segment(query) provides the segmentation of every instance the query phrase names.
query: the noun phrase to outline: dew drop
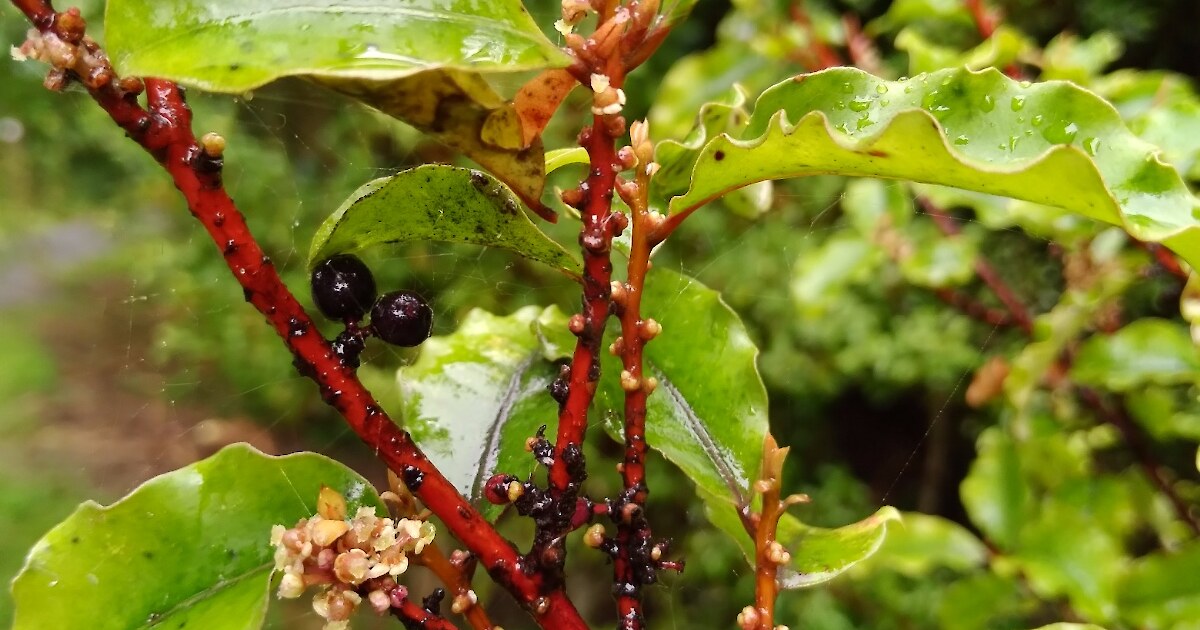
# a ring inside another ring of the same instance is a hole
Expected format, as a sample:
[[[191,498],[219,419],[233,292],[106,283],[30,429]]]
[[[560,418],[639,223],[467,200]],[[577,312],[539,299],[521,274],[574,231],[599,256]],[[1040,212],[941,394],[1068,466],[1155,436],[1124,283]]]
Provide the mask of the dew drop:
[[[1043,122],[1044,119],[1042,115],[1034,115],[1031,120],[1031,124],[1035,127],[1040,126]]]
[[[850,101],[849,107],[852,111],[859,112],[866,111],[870,106],[872,100],[868,98],[859,96]]]
[[[1012,97],[1010,104],[1011,110],[1015,112],[1022,110],[1025,104],[1025,97],[1022,95],[1017,95]]]
[[[985,94],[981,100],[979,105],[981,110],[984,112],[990,112],[994,110],[995,106],[995,102],[994,97],[990,94]]]
[[[886,84],[881,83],[876,86],[876,92],[881,95],[887,93],[889,89]]]
[[[1088,155],[1095,157],[1100,147],[1101,141],[1098,137],[1090,137],[1084,140],[1083,146]]]
[[[1075,138],[1078,132],[1078,125],[1073,122],[1061,122],[1057,124],[1049,125],[1042,132],[1043,137],[1049,142],[1056,144],[1070,144]]]
[[[958,135],[954,140],[954,144],[961,146],[969,144],[969,138],[965,135]]]
[[[852,83],[848,82],[844,82],[842,86],[843,92],[849,94],[855,92],[854,87]]]

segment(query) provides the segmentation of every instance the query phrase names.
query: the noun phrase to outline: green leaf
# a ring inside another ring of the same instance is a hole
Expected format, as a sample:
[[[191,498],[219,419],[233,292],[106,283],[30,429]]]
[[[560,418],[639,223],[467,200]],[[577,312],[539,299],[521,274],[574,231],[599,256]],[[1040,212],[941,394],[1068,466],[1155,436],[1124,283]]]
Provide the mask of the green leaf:
[[[582,147],[572,147],[548,151],[545,155],[545,169],[546,173],[550,173],[563,167],[572,164],[588,164],[590,160],[586,150]]]
[[[434,68],[489,72],[513,72],[568,65],[570,59],[544,36],[518,0],[410,0],[400,3],[377,0],[213,0],[200,5],[186,2],[160,2],[153,0],[110,0],[106,6],[105,25],[106,47],[121,75],[165,77],[212,91],[244,92],[288,75],[388,82]]]
[[[750,484],[757,476],[767,429],[768,398],[756,366],[757,350],[738,316],[722,301],[718,293],[691,278],[665,268],[654,268],[646,278],[641,315],[652,318],[663,326],[663,333],[645,346],[645,371],[659,380],[658,388],[647,399],[646,431],[648,444],[680,468],[701,491],[731,504],[747,505]],[[623,440],[621,420],[625,394],[619,386],[620,361],[606,353],[596,401],[605,416],[605,426],[614,439]]]
[[[1183,548],[1173,553],[1159,552],[1138,559],[1124,576],[1117,589],[1118,601],[1124,614],[1139,627],[1181,627],[1174,624],[1193,622],[1200,617],[1200,582],[1196,578],[1200,573],[1200,544],[1193,540]]]
[[[660,12],[660,16],[663,21],[657,28],[664,28],[676,23],[687,17],[694,7],[698,0],[666,0],[663,4],[665,5]]]
[[[503,248],[555,268],[574,278],[580,277],[581,264],[562,247],[538,229],[520,209],[519,203],[505,186],[489,175],[479,171],[442,165],[425,165],[370,182],[357,190],[318,228],[311,244],[308,263],[310,267],[334,254],[355,252],[376,245],[417,241],[432,241],[473,244]]]
[[[1091,624],[1087,624],[1063,622],[1060,622],[1042,626],[1035,630],[1106,630],[1101,626]]]
[[[665,212],[670,198],[685,193],[690,183],[692,171],[702,149],[708,141],[722,133],[738,134],[745,128],[749,120],[749,114],[745,108],[747,97],[745,89],[736,84],[714,101],[706,103],[701,107],[694,126],[682,141],[664,140],[656,145],[655,160],[661,167],[651,181],[650,202],[652,207]],[[774,195],[769,182],[760,182],[731,192],[725,199],[737,213],[748,218],[753,218],[769,208]]]
[[[569,58],[545,37],[518,0],[475,2],[471,0],[412,0],[401,4],[377,1],[220,0],[205,3],[202,9],[191,3],[115,0],[107,4],[105,26],[108,52],[121,75],[158,76],[210,91],[241,93],[286,76],[309,78],[409,123],[469,157],[510,185],[530,207],[540,211],[544,176],[541,140],[526,144],[517,112],[476,73],[525,71],[569,64]]]
[[[776,578],[779,586],[785,589],[805,588],[826,582],[867,559],[880,549],[888,532],[888,521],[901,521],[901,514],[894,508],[886,506],[862,521],[834,529],[817,528],[803,524],[793,515],[785,513],[780,520],[777,530],[777,540],[791,553],[791,560]],[[747,533],[736,510],[719,499],[709,496],[706,501],[706,511],[711,521],[725,531],[731,532],[748,560],[752,563],[755,556],[754,544]]]
[[[557,375],[557,368],[551,361],[568,356],[573,346],[564,315],[556,308],[525,307],[508,316],[498,316],[477,309],[469,312],[457,330],[451,335],[427,339],[415,364],[400,369],[397,377],[403,402],[402,422],[436,465],[464,495],[471,497],[489,519],[498,516],[504,507],[489,504],[482,496],[483,484],[498,471],[523,477],[533,470],[534,460],[524,448],[526,440],[542,425],[555,425],[558,407],[545,388]]]
[[[1185,326],[1167,320],[1142,317],[1110,335],[1098,334],[1084,342],[1076,355],[1071,372],[1071,378],[1081,384],[1101,387],[1116,391],[1139,390],[1149,384],[1161,385],[1195,383],[1200,373],[1200,355]]]
[[[984,543],[964,527],[945,518],[913,512],[904,512],[902,516],[901,525],[889,531],[885,543],[872,563],[872,567],[885,567],[913,577],[927,576],[933,569],[945,567],[961,572],[986,565],[988,551]]]
[[[148,481],[109,507],[87,501],[35,545],[13,587],[17,609],[14,629],[83,628],[122,630],[146,627],[248,629],[261,627],[267,602],[274,553],[268,538],[273,524],[289,525],[315,513],[319,488],[324,484],[344,494],[352,510],[362,505],[384,509],[369,482],[341,464],[318,454],[304,453],[275,457],[264,455],[243,443],[225,448],[212,457]]]
[[[961,486],[962,499],[971,519],[989,539],[1002,548],[1009,549],[1017,543],[1023,526],[1032,515],[1033,506],[1027,481],[1022,477],[1021,464],[1016,447],[1011,438],[998,428],[989,428],[981,434],[978,441],[978,454]]]
[[[788,515],[781,519],[777,533],[777,540],[792,552],[792,560],[788,566],[792,571],[779,577],[782,588],[802,588],[826,582],[873,555],[884,542],[890,521],[901,521],[901,515],[895,508],[885,506],[872,515],[856,523],[834,529],[811,527]]]
[[[901,179],[950,186],[1064,208],[1088,217],[1121,226],[1139,240],[1163,242],[1194,264],[1200,264],[1200,234],[1194,214],[1200,205],[1171,166],[1162,162],[1157,151],[1128,131],[1112,106],[1090,92],[1063,81],[1029,85],[1013,81],[997,71],[946,70],[895,82],[885,81],[853,68],[836,68],[788,80],[768,90],[758,100],[749,125],[740,138],[721,135],[704,145],[693,171],[690,190],[670,203],[672,213],[694,208],[741,186],[764,180],[820,174],[833,174]]]

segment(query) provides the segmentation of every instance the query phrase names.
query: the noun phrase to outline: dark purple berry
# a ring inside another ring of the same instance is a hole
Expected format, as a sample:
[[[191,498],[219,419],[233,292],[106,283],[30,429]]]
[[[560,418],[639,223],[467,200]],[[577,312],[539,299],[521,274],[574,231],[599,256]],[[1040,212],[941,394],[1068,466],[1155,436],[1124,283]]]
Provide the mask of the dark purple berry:
[[[317,265],[312,274],[311,285],[313,300],[320,311],[330,319],[344,321],[359,321],[370,307],[376,296],[376,286],[370,270],[361,260],[351,255],[335,255]]]
[[[412,291],[398,291],[381,295],[371,311],[371,329],[376,336],[388,343],[400,346],[413,347],[418,345],[430,336],[433,314],[432,310],[421,296]]]

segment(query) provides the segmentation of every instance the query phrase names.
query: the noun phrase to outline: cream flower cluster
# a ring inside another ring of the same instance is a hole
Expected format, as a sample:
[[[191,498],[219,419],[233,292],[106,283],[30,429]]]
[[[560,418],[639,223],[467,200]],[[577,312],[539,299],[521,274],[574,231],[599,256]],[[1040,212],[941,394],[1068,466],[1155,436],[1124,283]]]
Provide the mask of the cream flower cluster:
[[[419,554],[434,539],[435,527],[426,521],[404,518],[396,520],[377,517],[371,507],[361,507],[352,518],[327,518],[345,515],[322,504],[323,514],[300,520],[292,529],[278,524],[272,528],[271,543],[276,547],[275,570],[282,573],[278,591],[279,598],[298,598],[307,587],[317,585],[324,587],[314,598],[314,610],[328,621],[324,630],[343,630],[347,626],[350,615],[366,593],[369,604],[378,612],[385,612],[393,605],[398,587],[393,579],[405,572],[409,565],[408,553]]]

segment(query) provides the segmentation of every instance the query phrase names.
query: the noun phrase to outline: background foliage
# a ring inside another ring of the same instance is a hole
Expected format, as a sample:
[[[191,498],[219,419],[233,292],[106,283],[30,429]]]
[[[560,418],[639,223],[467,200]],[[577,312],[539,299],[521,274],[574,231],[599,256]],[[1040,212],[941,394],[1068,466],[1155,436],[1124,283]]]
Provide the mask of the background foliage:
[[[782,597],[780,618],[808,628],[1029,628],[1064,619],[1120,628],[1188,628],[1200,617],[1200,544],[1144,470],[1146,458],[1195,516],[1200,500],[1198,358],[1178,309],[1182,284],[1115,228],[985,196],[892,182],[816,176],[729,198],[691,217],[654,260],[657,267],[683,271],[722,293],[762,352],[759,363],[770,398],[772,431],[793,449],[787,487],[814,497],[796,513],[807,523],[832,526],[859,520],[887,503],[905,510],[906,528],[893,528],[882,554],[844,579]],[[247,439],[274,450],[314,449],[374,468],[293,368],[272,333],[251,310],[157,168],[78,95],[53,99],[42,90],[36,67],[0,63],[0,345],[0,391],[8,402],[0,416],[0,531],[0,576],[15,574],[25,549],[81,497],[114,498],[151,474],[189,463],[224,442]],[[786,75],[816,68],[816,42],[844,55],[843,15],[855,16],[879,47],[871,70],[892,79],[949,66],[1020,66],[1043,78],[1068,78],[1111,100],[1134,133],[1157,145],[1193,187],[1200,179],[1199,45],[1184,26],[1200,22],[1200,5],[1184,0],[1003,1],[1007,22],[986,42],[961,3],[948,0],[762,2],[702,2],[647,66],[630,78],[628,115],[650,117],[655,139],[683,139],[702,104],[726,96],[735,80],[753,97]],[[227,184],[291,287],[304,287],[306,245],[322,219],[365,180],[424,162],[454,160],[454,155],[405,126],[299,82],[282,81],[240,98],[192,96],[198,125],[229,137]],[[418,288],[435,306],[438,333],[451,333],[473,308],[509,315],[522,306],[555,304],[570,313],[577,296],[560,275],[499,250],[412,243],[372,259],[381,288]],[[653,591],[649,610],[659,627],[712,627],[750,601],[753,583],[737,548],[707,522],[686,479],[660,460],[652,466],[650,514],[663,535],[675,535],[689,568]],[[972,268],[984,256],[1037,316],[1032,342],[1018,328],[981,323],[946,302],[948,294],[1000,308]],[[363,373],[383,394],[416,355],[371,346]],[[544,138],[548,148],[569,147],[589,104],[576,94]],[[589,568],[575,566],[582,606],[600,622],[611,612],[606,588],[588,588]],[[949,209],[963,233],[952,240],[941,233],[918,199]],[[25,24],[7,9],[0,27],[6,41],[19,42]],[[528,2],[537,23],[549,29],[557,2]],[[591,456],[598,471],[617,449],[597,438]],[[579,549],[573,559],[607,577],[598,555]],[[1041,378],[1062,355],[1071,359],[1058,380]],[[612,480],[595,476],[592,495],[613,494]],[[572,244],[570,220],[549,231]],[[579,174],[569,166],[554,174],[561,186]],[[516,76],[496,86],[510,94],[521,81]],[[82,2],[85,15],[99,16],[99,2]]]

